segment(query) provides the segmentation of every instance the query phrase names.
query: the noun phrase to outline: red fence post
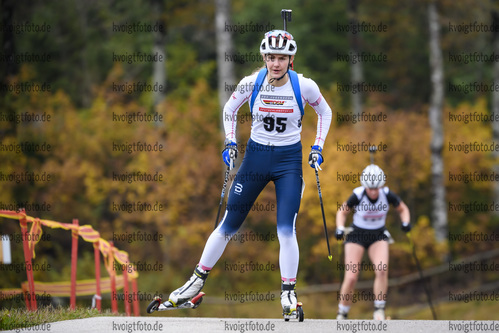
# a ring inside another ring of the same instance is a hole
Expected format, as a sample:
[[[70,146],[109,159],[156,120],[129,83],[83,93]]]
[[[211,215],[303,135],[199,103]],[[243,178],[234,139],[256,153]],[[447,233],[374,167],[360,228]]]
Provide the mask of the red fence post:
[[[78,243],[78,237],[79,233],[77,228],[76,230],[72,230],[72,253],[71,258],[72,262],[71,271],[71,285],[70,308],[75,311],[76,305],[76,279],[77,265]],[[73,225],[79,226],[78,219],[73,219]]]
[[[132,278],[132,288],[134,297],[133,300],[133,308],[134,316],[140,316],[139,302],[138,297],[138,293],[137,280],[136,278]]]
[[[28,310],[33,311],[37,310],[37,304],[35,296],[35,291],[33,274],[32,267],[32,253],[29,244],[29,234],[27,225],[27,221],[24,209],[20,209],[18,213],[24,213],[24,217],[20,219],[20,223],[22,235],[23,246],[27,277],[28,281],[29,296],[24,295],[28,302],[26,302]]]
[[[111,245],[111,250],[109,254],[108,255],[108,264],[112,266],[111,269],[111,304],[112,311],[114,314],[118,314],[118,310],[116,284],[116,278],[115,280],[116,274],[114,268],[115,267],[114,262],[114,243],[113,241],[109,241],[110,247]]]
[[[123,291],[124,295],[124,300],[125,312],[126,316],[131,316],[131,313],[130,302],[128,298],[129,296],[129,291],[128,274],[127,270],[128,264],[126,264],[123,269],[124,289]]]
[[[99,241],[93,243],[94,249],[95,272],[96,286],[96,293],[94,297],[96,298],[96,307],[99,312],[101,311],[101,296],[100,275],[100,258]]]

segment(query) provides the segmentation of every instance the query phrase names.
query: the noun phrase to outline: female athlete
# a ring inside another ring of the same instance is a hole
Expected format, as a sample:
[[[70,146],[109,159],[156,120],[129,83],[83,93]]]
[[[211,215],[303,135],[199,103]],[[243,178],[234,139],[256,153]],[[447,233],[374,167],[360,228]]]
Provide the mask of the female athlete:
[[[369,299],[374,299],[374,308],[373,319],[378,320],[385,320],[385,315],[384,311],[388,286],[389,239],[390,235],[385,227],[385,221],[390,203],[394,206],[399,215],[402,222],[402,230],[406,232],[410,231],[410,212],[405,203],[387,187],[383,187],[386,178],[384,172],[377,165],[371,164],[364,169],[361,178],[362,186],[355,189],[347,201],[342,204],[341,208],[337,211],[336,220],[337,227],[335,236],[339,241],[345,237],[345,224],[348,214],[353,210],[353,230],[346,236],[345,245],[345,275],[338,298],[339,304],[337,319],[346,319],[352,303],[356,297],[353,293],[360,269],[372,269],[375,274],[373,293]],[[361,260],[366,249],[372,265],[365,265]]]
[[[297,48],[296,42],[291,34],[283,30],[275,30],[266,33],[259,48],[266,65],[260,71],[242,79],[237,88],[224,106],[223,115],[226,140],[222,158],[231,169],[237,156],[236,128],[238,111],[243,104],[249,103],[252,116],[251,134],[246,147],[244,157],[230,190],[226,210],[221,222],[208,239],[201,257],[192,276],[185,285],[170,294],[169,301],[177,306],[189,300],[201,290],[209,273],[223,253],[228,242],[241,226],[259,194],[270,181],[274,181],[277,204],[277,233],[280,246],[279,263],[281,278],[281,302],[284,316],[296,312],[297,302],[295,289],[299,258],[299,251],[296,233],[296,224],[301,198],[303,182],[302,175],[302,154],[301,133],[304,102],[308,103],[318,115],[317,134],[309,155],[309,164],[316,169],[324,161],[321,154],[331,121],[332,113],[315,82],[291,70]]]

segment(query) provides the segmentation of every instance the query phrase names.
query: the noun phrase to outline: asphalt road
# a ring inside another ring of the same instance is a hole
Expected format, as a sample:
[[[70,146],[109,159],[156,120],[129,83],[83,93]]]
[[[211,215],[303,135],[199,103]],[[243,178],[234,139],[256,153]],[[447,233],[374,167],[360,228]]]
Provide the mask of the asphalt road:
[[[303,332],[307,333],[324,332],[349,332],[353,333],[372,332],[414,333],[453,332],[471,333],[476,332],[499,332],[499,321],[469,321],[391,320],[382,322],[369,320],[348,320],[344,321],[330,320],[307,319],[303,322],[293,321],[286,322],[282,319],[195,318],[160,317],[98,317],[92,318],[65,321],[52,323],[37,327],[25,328],[17,331],[13,330],[7,332],[35,332],[39,333],[46,332],[54,333],[79,332],[117,332],[129,333],[142,332],[197,332],[201,333],[210,332],[236,332],[240,333],[253,332]]]

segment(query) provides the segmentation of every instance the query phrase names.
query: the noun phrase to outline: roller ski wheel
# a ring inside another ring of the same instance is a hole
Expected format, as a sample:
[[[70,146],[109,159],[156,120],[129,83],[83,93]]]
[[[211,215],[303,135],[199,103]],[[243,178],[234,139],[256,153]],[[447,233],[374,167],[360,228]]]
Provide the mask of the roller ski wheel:
[[[284,320],[287,322],[291,319],[298,319],[299,322],[303,322],[304,320],[304,314],[301,301],[300,303],[298,301],[296,310],[291,312],[292,313],[288,314],[283,313]]]
[[[170,302],[171,301],[162,302],[162,300],[159,296],[155,296],[152,302],[148,305],[147,309],[147,313],[152,313],[155,311],[160,311],[173,310],[189,308],[194,309],[198,307],[201,303],[205,294],[204,292],[200,292],[190,300],[177,306]]]
[[[146,310],[147,313],[151,313],[155,311],[158,311],[158,308],[161,303],[161,299],[159,296],[155,296],[153,300],[148,306]]]

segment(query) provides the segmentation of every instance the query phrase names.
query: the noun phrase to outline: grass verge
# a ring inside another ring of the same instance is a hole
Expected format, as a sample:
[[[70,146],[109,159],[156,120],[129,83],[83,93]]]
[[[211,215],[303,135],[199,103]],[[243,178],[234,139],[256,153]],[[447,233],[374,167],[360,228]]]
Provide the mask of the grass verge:
[[[13,309],[0,309],[0,330],[8,330],[25,329],[29,327],[36,327],[40,328],[40,331],[50,331],[50,323],[66,320],[79,319],[102,316],[117,316],[109,310],[101,312],[95,309],[83,308],[77,308],[73,311],[68,307],[55,307],[50,306],[40,308],[36,311],[28,311],[24,309],[17,308]]]

